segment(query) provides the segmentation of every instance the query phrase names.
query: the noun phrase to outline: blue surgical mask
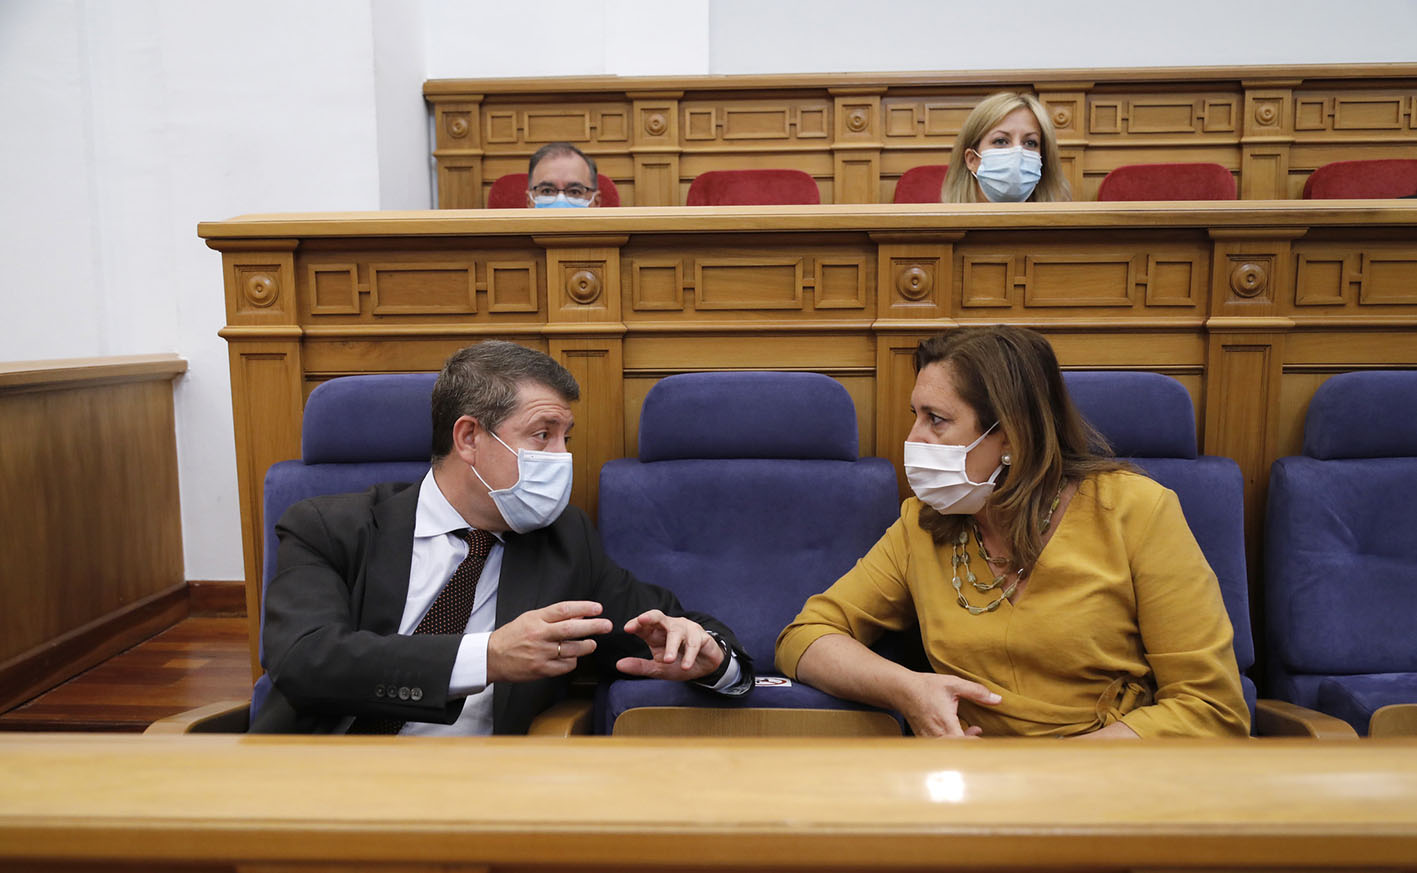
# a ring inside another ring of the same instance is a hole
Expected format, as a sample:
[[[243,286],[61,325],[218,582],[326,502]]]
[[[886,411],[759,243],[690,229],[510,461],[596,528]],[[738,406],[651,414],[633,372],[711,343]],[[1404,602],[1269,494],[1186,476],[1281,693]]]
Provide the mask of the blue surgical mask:
[[[470,469],[489,492],[491,498],[510,529],[518,533],[524,533],[547,526],[559,517],[568,504],[573,482],[572,457],[569,452],[552,452],[523,449],[512,449],[495,434],[488,432],[505,448],[517,456],[519,477],[515,484],[506,489],[492,489],[474,467]]]
[[[533,195],[534,208],[584,208],[589,207],[592,198],[568,198],[565,192],[558,192],[554,198],[547,198]]]
[[[1039,152],[1017,146],[1012,148],[987,150],[979,153],[981,161],[974,175],[987,199],[992,202],[1022,202],[1030,197],[1041,178],[1041,156]]]

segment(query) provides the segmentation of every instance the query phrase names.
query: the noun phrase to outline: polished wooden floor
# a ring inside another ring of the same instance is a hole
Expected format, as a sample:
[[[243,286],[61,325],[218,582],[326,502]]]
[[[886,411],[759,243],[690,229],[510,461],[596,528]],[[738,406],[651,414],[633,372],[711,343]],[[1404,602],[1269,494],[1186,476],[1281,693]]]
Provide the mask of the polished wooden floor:
[[[0,731],[99,731],[140,732],[155,720],[223,699],[240,699],[249,695],[252,683],[245,617],[236,616],[198,616],[185,619],[169,629],[87,671],[48,692],[0,716]]]

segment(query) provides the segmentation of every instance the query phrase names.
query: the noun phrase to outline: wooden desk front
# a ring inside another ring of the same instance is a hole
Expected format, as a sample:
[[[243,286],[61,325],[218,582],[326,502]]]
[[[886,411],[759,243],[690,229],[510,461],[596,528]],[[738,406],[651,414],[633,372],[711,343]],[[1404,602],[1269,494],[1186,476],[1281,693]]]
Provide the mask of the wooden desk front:
[[[945,743],[912,740],[704,741],[359,738],[36,736],[0,735],[0,870],[152,869],[160,862],[206,871],[685,869],[712,870],[931,869],[942,870],[1417,869],[1417,742],[1181,741],[1126,744],[1004,740]]]
[[[705,171],[753,168],[797,168],[815,177],[823,203],[892,202],[899,177],[914,166],[952,163],[951,149],[964,120],[981,99],[998,90],[1033,92],[1045,106],[1058,137],[1061,167],[1076,200],[1094,200],[1106,173],[1125,164],[1201,161],[1222,164],[1236,176],[1238,195],[1245,200],[1299,198],[1308,175],[1328,161],[1414,157],[1417,134],[1417,64],[1267,66],[685,76],[447,79],[426,81],[423,94],[433,110],[439,206],[458,209],[483,206],[491,184],[502,174],[525,173],[529,156],[541,145],[560,139],[578,144],[614,182],[626,206],[682,205],[691,180]]]
[[[1332,373],[1362,368],[1417,367],[1417,205],[1410,201],[1265,201],[1216,204],[1059,204],[670,208],[542,212],[519,210],[249,216],[199,226],[223,262],[248,596],[253,631],[260,615],[261,481],[269,464],[298,456],[304,396],[320,381],[345,374],[437,370],[452,350],[487,337],[509,338],[545,350],[579,379],[574,503],[594,512],[599,467],[610,459],[635,454],[640,401],[658,378],[678,372],[732,369],[815,370],[845,384],[857,404],[862,453],[899,461],[910,420],[911,353],[921,337],[962,324],[1008,322],[1045,330],[1068,369],[1150,369],[1178,377],[1194,397],[1202,452],[1236,458],[1245,474],[1249,547],[1257,554],[1269,466],[1278,457],[1299,452],[1308,397]]]

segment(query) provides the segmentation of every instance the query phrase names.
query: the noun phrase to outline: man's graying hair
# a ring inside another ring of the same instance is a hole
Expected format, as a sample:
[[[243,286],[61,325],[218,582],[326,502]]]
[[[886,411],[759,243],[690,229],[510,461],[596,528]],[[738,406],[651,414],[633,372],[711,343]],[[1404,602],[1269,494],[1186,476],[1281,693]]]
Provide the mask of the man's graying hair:
[[[517,407],[519,383],[529,382],[545,386],[556,392],[568,403],[579,399],[579,388],[573,376],[564,367],[543,353],[508,341],[486,341],[461,349],[447,360],[433,388],[431,405],[433,433],[432,456],[435,462],[452,452],[453,425],[463,415],[472,417],[483,427],[494,432]]]
[[[572,144],[567,142],[553,142],[539,148],[530,158],[528,168],[528,185],[537,165],[545,158],[562,155],[573,154],[579,156],[586,164],[589,170],[591,189],[598,189],[598,169],[595,160]]]

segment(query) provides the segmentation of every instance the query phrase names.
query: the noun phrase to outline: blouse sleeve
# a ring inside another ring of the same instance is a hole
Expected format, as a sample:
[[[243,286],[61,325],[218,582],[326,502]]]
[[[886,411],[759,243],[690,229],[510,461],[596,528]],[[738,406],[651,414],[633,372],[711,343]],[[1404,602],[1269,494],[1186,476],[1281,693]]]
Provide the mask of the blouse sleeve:
[[[797,617],[780,634],[777,640],[775,660],[779,669],[788,677],[795,678],[798,661],[810,645],[821,637],[835,633],[848,635],[869,646],[888,630],[901,630],[915,622],[914,604],[906,580],[908,561],[907,525],[911,514],[906,512],[849,571],[824,592],[810,597]]]
[[[1232,647],[1233,633],[1217,580],[1188,527],[1175,493],[1164,489],[1130,555],[1137,606],[1137,617],[1144,653],[1157,682],[1155,703],[1127,713],[1121,720],[1142,737],[1248,735],[1249,716]]]

